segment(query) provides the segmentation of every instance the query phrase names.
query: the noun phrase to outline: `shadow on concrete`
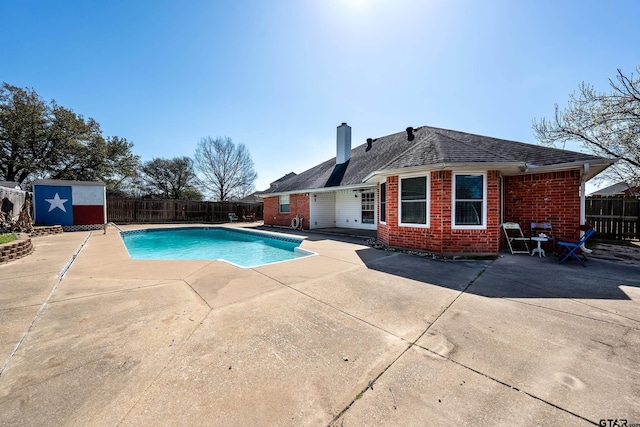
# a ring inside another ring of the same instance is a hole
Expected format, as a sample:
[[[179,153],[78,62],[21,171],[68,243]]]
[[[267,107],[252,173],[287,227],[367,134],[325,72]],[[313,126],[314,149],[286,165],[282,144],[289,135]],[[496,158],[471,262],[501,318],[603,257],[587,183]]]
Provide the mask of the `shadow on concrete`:
[[[471,283],[466,292],[480,296],[501,298],[565,298],[611,300],[626,300],[630,299],[621,287],[625,286],[640,288],[640,268],[615,261],[590,258],[585,268],[573,259],[559,265],[559,259],[551,254],[545,258],[523,254],[515,255],[503,253],[495,260],[442,260],[371,248],[356,251],[359,257],[368,268],[396,276],[457,290],[463,290]],[[268,226],[258,227],[263,230],[297,235],[311,241],[333,240],[364,245],[372,238],[366,230],[348,229],[294,230],[285,228],[281,229]]]
[[[486,297],[509,298],[564,298],[626,300],[630,299],[621,286],[640,287],[640,268],[633,266],[591,258],[586,268],[575,262],[560,264],[555,256],[541,258],[524,255],[503,254],[495,260],[442,260],[391,252],[392,256],[380,256],[381,250],[371,248],[357,251],[359,257],[368,268],[401,277],[451,289],[462,290],[471,284],[465,292]]]
[[[312,242],[327,240],[334,240],[348,243],[361,244],[366,245],[367,241],[377,236],[375,231],[346,228],[328,228],[309,230],[298,230],[282,226],[263,226],[252,227],[255,229],[269,232],[282,233],[298,236]]]

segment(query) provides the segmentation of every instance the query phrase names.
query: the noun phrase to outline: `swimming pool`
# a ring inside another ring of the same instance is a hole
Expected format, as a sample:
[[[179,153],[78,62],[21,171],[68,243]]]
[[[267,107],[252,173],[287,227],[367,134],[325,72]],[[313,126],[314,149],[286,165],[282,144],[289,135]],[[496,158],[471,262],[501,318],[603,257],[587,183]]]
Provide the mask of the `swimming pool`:
[[[290,260],[315,254],[299,247],[303,239],[266,233],[257,232],[241,229],[234,229],[222,227],[183,227],[179,228],[153,228],[120,232],[122,239],[132,259],[156,260],[222,260],[243,268],[248,268],[266,264]]]

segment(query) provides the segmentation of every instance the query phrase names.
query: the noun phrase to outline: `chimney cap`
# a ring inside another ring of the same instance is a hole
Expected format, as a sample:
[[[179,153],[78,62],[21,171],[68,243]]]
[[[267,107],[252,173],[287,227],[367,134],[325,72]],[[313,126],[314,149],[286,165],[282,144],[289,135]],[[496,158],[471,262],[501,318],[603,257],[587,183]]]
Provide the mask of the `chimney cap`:
[[[347,122],[342,122],[341,125],[347,125]]]

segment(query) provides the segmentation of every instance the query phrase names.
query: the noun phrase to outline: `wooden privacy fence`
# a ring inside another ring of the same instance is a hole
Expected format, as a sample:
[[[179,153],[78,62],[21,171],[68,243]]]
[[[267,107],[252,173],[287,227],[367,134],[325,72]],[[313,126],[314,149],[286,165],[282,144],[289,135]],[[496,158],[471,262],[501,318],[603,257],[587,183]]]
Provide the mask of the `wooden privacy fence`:
[[[596,237],[616,240],[639,239],[640,219],[640,199],[633,197],[588,197],[586,200],[586,221],[596,229]]]
[[[229,213],[235,213],[239,220],[243,221],[243,213],[248,219],[263,220],[263,203],[222,202],[191,201],[183,200],[164,200],[120,198],[107,198],[107,218],[108,222],[123,223],[160,222],[229,222]]]

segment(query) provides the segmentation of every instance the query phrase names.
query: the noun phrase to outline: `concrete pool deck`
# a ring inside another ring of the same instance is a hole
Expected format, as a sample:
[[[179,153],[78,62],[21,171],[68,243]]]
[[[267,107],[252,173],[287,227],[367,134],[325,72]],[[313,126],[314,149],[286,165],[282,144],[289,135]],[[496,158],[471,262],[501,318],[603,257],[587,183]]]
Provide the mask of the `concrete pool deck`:
[[[368,248],[361,239],[308,233],[301,247],[317,252],[316,256],[244,270],[219,261],[131,261],[114,227],[106,232],[81,232],[34,238],[35,253],[25,258],[0,266],[0,425],[40,426],[45,425],[341,425],[597,425],[601,419],[624,419],[640,424],[640,268],[592,258],[585,269],[574,261],[559,265],[557,259],[505,254],[496,260],[442,261]],[[63,278],[57,277],[84,242],[83,246]]]

